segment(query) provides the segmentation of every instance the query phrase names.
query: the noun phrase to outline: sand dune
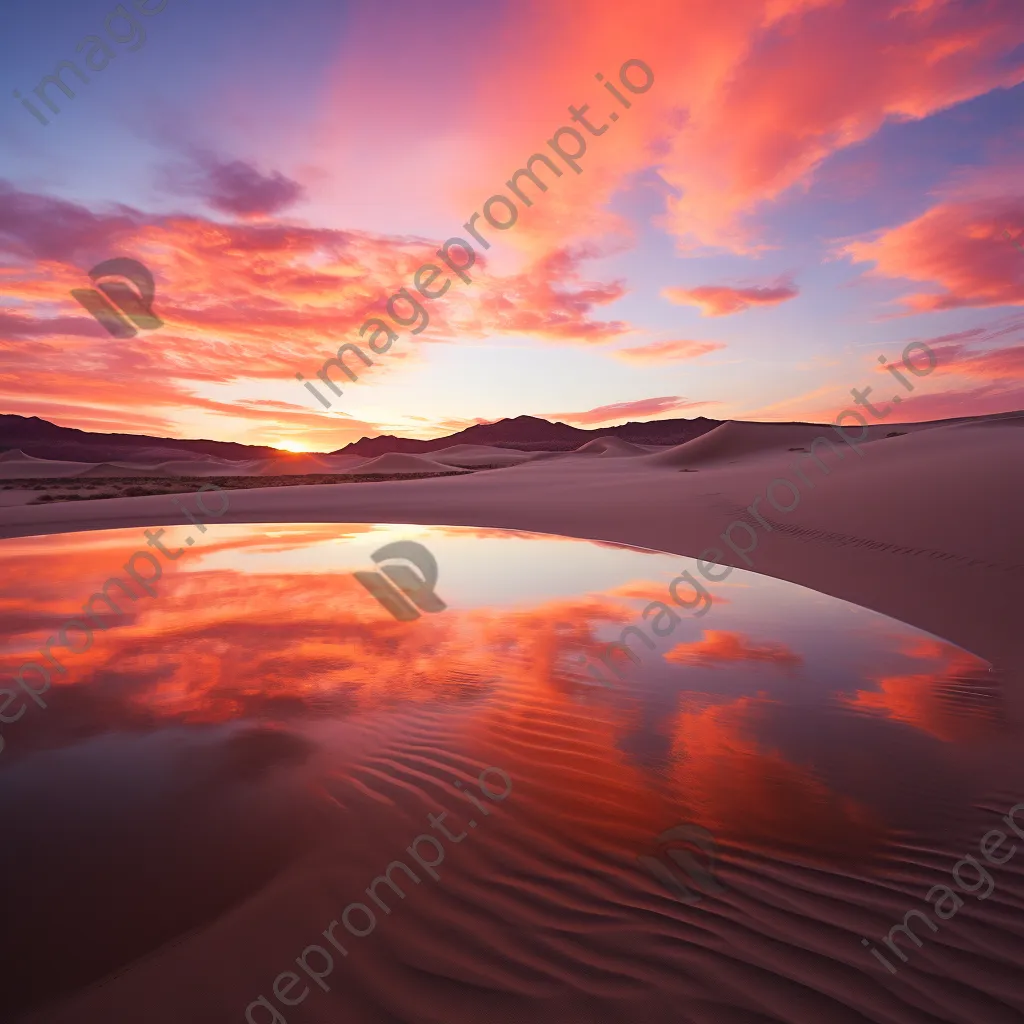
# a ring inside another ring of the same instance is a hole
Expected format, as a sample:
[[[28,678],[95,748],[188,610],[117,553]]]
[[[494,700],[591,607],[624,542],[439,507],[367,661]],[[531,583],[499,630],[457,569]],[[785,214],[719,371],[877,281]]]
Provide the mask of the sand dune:
[[[353,467],[362,465],[369,461],[368,457],[353,454],[351,455],[340,455],[336,454],[323,457],[325,464],[328,468],[328,471],[333,471],[346,472]]]
[[[1024,427],[1024,412],[1015,412],[996,415],[991,417],[980,417],[951,423],[947,426],[951,429],[964,430],[971,430],[993,426],[1001,426],[1011,429]],[[928,424],[911,426],[920,429]]]
[[[536,453],[527,452],[484,445],[460,444],[430,453],[429,458],[436,462],[458,466],[495,465],[511,466],[527,462],[534,458]]]
[[[103,478],[119,478],[132,477],[149,478],[153,477],[166,478],[173,475],[159,466],[149,466],[131,463],[101,463],[92,466],[75,475],[80,479]]]
[[[620,457],[642,455],[646,454],[646,449],[613,436],[597,438],[585,443],[572,454],[587,455],[595,455],[601,457]]]
[[[149,457],[130,461],[116,460],[99,463],[64,461],[36,458],[15,450],[0,454],[0,479],[77,478],[121,478],[251,476],[274,476],[347,473],[368,461],[361,456],[322,456],[308,455],[284,456],[280,458],[235,461],[199,455],[166,459],[167,450],[145,450]],[[163,455],[164,459],[152,459],[153,455]]]
[[[843,443],[832,428],[817,425],[734,422],[730,421],[719,426],[697,438],[648,457],[650,464],[668,467],[696,467],[737,462],[742,459],[756,456],[786,454],[793,448],[806,451],[815,438],[823,436],[835,443]],[[868,441],[885,438],[887,433],[905,430],[900,426],[869,426]],[[860,429],[854,421],[850,432],[853,437],[859,436]]]
[[[154,464],[175,461],[189,462],[210,459],[218,462],[223,461],[227,463],[231,461],[212,456],[171,447],[152,446],[141,448],[134,448],[129,452],[123,450],[113,458],[108,458],[102,461],[121,463]]]
[[[282,476],[316,474],[347,473],[367,462],[366,458],[359,456],[319,455],[309,454],[283,455],[271,459],[253,460],[233,463],[225,461],[228,471],[224,475]]]
[[[453,472],[453,467],[423,456],[399,453],[391,453],[366,461],[360,466],[348,471],[357,474],[390,473],[434,473]]]
[[[242,462],[235,462],[200,456],[192,459],[184,460],[172,460],[160,463],[156,466],[169,476],[239,476],[252,475],[254,471],[253,467],[260,465],[259,459]]]
[[[19,452],[7,452],[0,456],[0,479],[7,480],[44,478],[75,477],[94,467],[93,463],[71,462],[37,459]]]
[[[46,478],[161,477],[207,475],[243,475],[251,471],[252,462],[236,462],[203,456],[185,457],[178,451],[176,459],[167,460],[168,450],[146,449],[139,452],[140,458],[136,460],[114,460],[98,463],[44,459],[28,456],[17,450],[0,453],[0,479],[31,479]]]
[[[280,457],[266,460],[258,460],[256,464],[260,466],[260,475],[300,475],[314,473],[322,473],[331,471],[329,460],[325,457],[313,454],[284,454]]]

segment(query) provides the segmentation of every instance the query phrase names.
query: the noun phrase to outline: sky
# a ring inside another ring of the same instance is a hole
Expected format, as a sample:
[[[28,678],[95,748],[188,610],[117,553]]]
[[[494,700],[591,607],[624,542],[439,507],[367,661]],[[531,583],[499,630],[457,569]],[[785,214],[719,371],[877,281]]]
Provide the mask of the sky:
[[[440,6],[401,0],[126,0],[6,0],[0,21],[0,410],[70,427],[327,451],[377,433],[429,438],[523,413],[590,428],[673,417],[830,422],[867,386],[886,402],[895,385],[878,358],[898,363],[907,344],[925,342],[937,365],[888,417],[894,423],[1024,409],[1024,7],[1019,0],[597,0],[452,0]],[[95,287],[89,271],[114,257],[138,260],[154,276],[153,312],[162,325],[114,338],[70,292]],[[359,345],[372,365],[347,355],[357,381],[329,368],[336,395],[317,375],[343,344]],[[73,95],[41,82],[66,60],[61,79]],[[508,184],[533,155],[540,188],[525,175]],[[474,249],[449,248],[447,266],[436,253],[452,237]],[[314,383],[329,409],[295,376]]]

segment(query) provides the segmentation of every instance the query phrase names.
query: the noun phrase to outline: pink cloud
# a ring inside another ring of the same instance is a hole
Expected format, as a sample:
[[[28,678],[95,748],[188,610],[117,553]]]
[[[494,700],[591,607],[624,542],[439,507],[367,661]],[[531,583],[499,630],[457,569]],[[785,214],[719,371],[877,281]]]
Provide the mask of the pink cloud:
[[[16,339],[37,338],[49,336],[65,336],[69,334],[93,334],[98,326],[96,321],[87,315],[75,316],[60,316],[44,318],[31,317],[17,312],[0,310],[0,338]]]
[[[109,256],[123,239],[132,236],[142,226],[143,218],[138,212],[125,207],[118,207],[118,213],[96,214],[80,205],[48,196],[20,191],[7,182],[0,180],[0,251],[28,259],[70,261],[79,253],[91,250],[99,254],[96,261]]]
[[[969,378],[991,382],[1015,382],[1024,381],[1024,343],[982,351],[972,350],[962,343],[955,341],[942,342],[939,338],[929,344],[939,365],[946,370]],[[924,358],[918,355],[919,362]]]
[[[413,140],[423,171],[415,184],[464,219],[566,121],[566,105],[589,103],[594,126],[606,125],[615,102],[593,81],[597,70],[613,81],[623,60],[636,56],[651,68],[655,83],[601,135],[588,137],[583,174],[564,173],[529,207],[520,208],[520,223],[505,238],[536,253],[565,244],[566,239],[630,234],[627,225],[609,209],[611,197],[638,172],[653,166],[671,187],[663,223],[685,247],[714,246],[749,252],[764,247],[753,218],[759,207],[808,182],[827,157],[871,137],[889,120],[921,119],[953,105],[1024,80],[1024,69],[1013,53],[1024,39],[1020,0],[914,3],[903,0],[737,0],[725,10],[718,0],[646,0],[623,17],[619,6],[575,0],[523,0],[489,26],[503,47],[480,53],[467,43],[465,25],[449,40],[440,38],[426,11],[402,10],[408,33],[395,43],[409,58],[427,37],[439,63],[457,64],[473,89],[452,88],[446,96],[446,129],[443,147],[428,141],[428,120],[413,106],[403,110],[401,82],[380,82],[375,41],[387,32],[385,8],[362,13],[349,38],[324,122],[325,146],[348,146],[346,126],[387,125],[372,141],[403,153]],[[368,79],[378,83],[357,123],[348,97]],[[347,172],[372,188],[388,159]]]
[[[664,418],[664,414],[681,412],[681,411],[720,403],[709,401],[692,402],[676,396],[645,399],[611,404],[580,412],[544,413],[543,417],[550,420],[556,420],[577,426],[624,422],[635,417],[644,418],[649,417]]]
[[[465,327],[483,333],[523,334],[584,343],[601,343],[628,332],[631,326],[621,321],[601,321],[593,317],[595,307],[610,304],[626,294],[622,282],[603,284],[581,280],[580,266],[586,260],[602,254],[593,245],[572,248],[556,248],[533,261],[523,272],[480,281],[480,292],[474,296],[472,314],[461,323]]]
[[[680,196],[669,200],[668,224],[686,244],[712,244],[749,252],[764,247],[750,214],[796,185],[806,185],[827,157],[873,136],[887,120],[916,120],[999,87],[1012,87],[1024,80],[1022,62],[1011,58],[1024,39],[1024,20],[1017,0],[991,0],[982,4],[951,2],[908,3],[904,0],[874,0],[870,3],[838,2],[776,6],[774,21],[766,8],[755,28],[757,4],[748,4],[733,22],[736,37],[746,36],[747,48],[733,50],[719,77],[705,87],[688,89],[690,115],[688,130],[673,137],[662,174]],[[715,34],[701,23],[697,38]]]
[[[344,419],[317,420],[299,392],[293,409],[239,399],[234,407],[196,394],[219,384],[255,381],[291,381],[297,371],[310,378],[342,341],[360,341],[358,330],[368,317],[385,314],[386,301],[402,287],[411,288],[416,268],[435,260],[440,241],[311,227],[287,222],[221,223],[192,215],[151,216],[124,206],[107,213],[0,185],[0,253],[9,257],[0,271],[1,290],[18,305],[0,315],[0,392],[10,409],[47,415],[48,401],[25,404],[30,395],[60,395],[60,415],[116,423],[121,429],[175,433],[175,426],[203,412],[234,420],[233,429],[308,430],[319,439],[329,426],[339,444],[349,427]],[[584,280],[580,266],[598,252],[589,247],[549,251],[521,274],[493,274],[484,253],[478,253],[469,286],[457,280],[442,298],[422,301],[431,322],[420,336],[398,326],[399,340],[386,355],[375,355],[365,375],[379,374],[420,352],[419,344],[508,333],[565,341],[601,342],[629,331],[628,323],[596,319],[594,311],[624,294],[622,283],[601,284]],[[113,254],[129,254],[145,262],[157,281],[154,310],[166,324],[159,332],[114,342],[69,294],[72,288],[89,287],[88,268]]]
[[[912,339],[908,344],[920,342],[928,346],[936,360],[935,370],[921,379],[903,372],[916,387],[910,394],[894,381],[886,367],[871,359],[867,373],[872,392],[869,400],[881,409],[895,390],[902,401],[898,406],[890,406],[884,422],[893,424],[1008,412],[1024,409],[1024,345],[1019,341],[999,345],[1009,336],[1020,337],[1024,329],[1024,316],[1016,315],[990,325],[926,339]],[[864,386],[864,378],[853,377],[845,386],[828,385],[806,394],[746,413],[744,417],[777,421],[797,421],[831,423],[844,408],[853,408],[851,388]],[[914,365],[923,369],[926,365],[926,354],[918,348],[911,356]],[[890,366],[900,361],[897,348],[889,357]]]
[[[624,361],[648,364],[661,364],[693,359],[713,351],[724,349],[726,345],[721,342],[703,342],[687,340],[671,340],[651,343],[627,349],[621,349],[611,353],[614,357]]]
[[[961,386],[944,386],[937,381],[927,392],[920,387],[912,394],[905,395],[899,409],[900,421],[907,422],[999,413],[1024,409],[1024,344],[981,350],[969,348],[962,340],[944,340],[940,338],[928,343],[937,361],[937,370],[965,381]],[[962,333],[987,338],[993,331],[976,330]],[[919,352],[915,358],[922,365],[923,357]]]
[[[795,285],[787,281],[781,281],[774,285],[747,287],[715,286],[711,285],[688,289],[670,287],[662,290],[662,296],[679,305],[694,305],[700,308],[704,316],[723,316],[745,311],[754,305],[763,306],[776,305],[794,298],[800,293]]]
[[[962,196],[942,201],[914,220],[880,233],[875,239],[850,242],[841,250],[858,262],[874,262],[871,275],[926,283],[934,290],[911,292],[901,299],[910,312],[924,312],[965,307],[986,307],[1024,304],[1024,256],[1003,233],[1011,227],[1014,238],[1024,222],[1024,195],[1017,180],[1003,196],[984,195]],[[1002,180],[1002,172],[990,171],[995,178]]]
[[[430,424],[431,436],[441,436],[459,432],[472,426],[489,424],[496,421],[481,417],[467,419],[455,418],[446,418],[433,422],[429,421],[422,417],[408,417],[412,419],[421,419]]]
[[[1024,385],[1004,387],[994,384],[975,387],[953,388],[906,397],[900,406],[899,418],[891,417],[885,420],[894,424],[987,415],[1024,410]]]

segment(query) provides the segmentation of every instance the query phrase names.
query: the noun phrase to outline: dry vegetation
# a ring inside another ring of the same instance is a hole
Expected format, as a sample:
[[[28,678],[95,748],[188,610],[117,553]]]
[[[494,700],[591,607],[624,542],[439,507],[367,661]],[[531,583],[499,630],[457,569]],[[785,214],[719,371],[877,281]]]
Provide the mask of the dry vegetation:
[[[395,481],[463,475],[469,468],[440,472],[385,474],[306,474],[302,475],[150,478],[142,477],[13,479],[0,484],[0,489],[38,490],[43,492],[28,504],[182,493],[194,493],[205,484],[212,483],[224,489],[241,489],[318,484],[336,484],[378,481]]]

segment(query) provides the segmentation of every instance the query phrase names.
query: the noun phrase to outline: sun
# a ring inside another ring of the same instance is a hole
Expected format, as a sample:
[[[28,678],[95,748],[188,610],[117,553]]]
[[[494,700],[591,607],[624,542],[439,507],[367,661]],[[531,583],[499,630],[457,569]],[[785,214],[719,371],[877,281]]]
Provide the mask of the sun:
[[[296,441],[280,441],[273,446],[279,450],[292,453],[306,453],[309,449],[303,443]]]

